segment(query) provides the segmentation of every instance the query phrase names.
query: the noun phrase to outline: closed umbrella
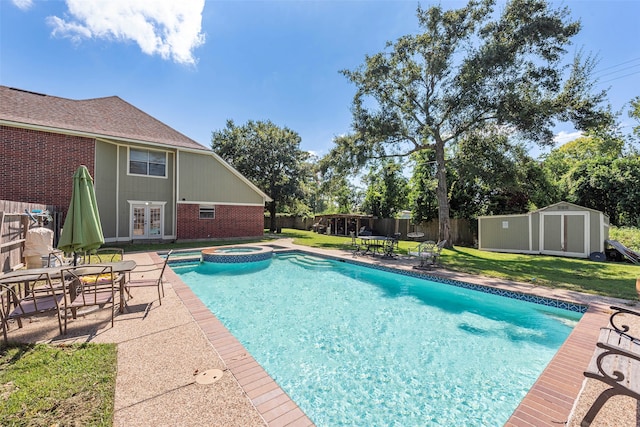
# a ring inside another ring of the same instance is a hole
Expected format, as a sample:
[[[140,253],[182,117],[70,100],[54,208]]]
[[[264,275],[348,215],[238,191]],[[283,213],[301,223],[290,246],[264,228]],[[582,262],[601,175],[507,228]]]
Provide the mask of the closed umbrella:
[[[74,263],[75,265],[76,254],[80,252],[92,251],[100,247],[104,242],[99,213],[97,207],[92,179],[86,166],[81,165],[74,174],[73,179],[73,187],[71,201],[65,220],[62,232],[58,244],[58,248],[68,253],[74,252]]]

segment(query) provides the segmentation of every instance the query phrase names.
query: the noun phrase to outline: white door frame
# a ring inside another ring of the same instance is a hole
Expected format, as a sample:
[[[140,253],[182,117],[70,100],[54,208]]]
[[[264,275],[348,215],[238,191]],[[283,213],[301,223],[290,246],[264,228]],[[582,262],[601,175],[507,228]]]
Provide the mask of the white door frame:
[[[568,211],[570,212],[552,211],[554,212],[541,212],[540,215],[539,239],[540,243],[540,253],[549,255],[553,255],[569,257],[588,257],[589,253],[590,237],[590,231],[589,212]],[[561,218],[560,225],[561,223],[560,239],[562,248],[566,248],[565,233],[565,216],[583,216],[584,220],[584,252],[578,252],[556,251],[545,250],[544,239],[544,216],[560,216]]]
[[[148,201],[128,200],[130,209],[129,218],[129,233],[130,239],[162,239],[164,236],[164,229],[165,207],[167,202],[161,201]],[[140,236],[134,236],[134,216],[135,208],[145,208],[145,214],[144,235]],[[149,232],[150,231],[149,222],[149,213],[152,208],[158,208],[160,212],[160,231],[158,235],[151,236]]]

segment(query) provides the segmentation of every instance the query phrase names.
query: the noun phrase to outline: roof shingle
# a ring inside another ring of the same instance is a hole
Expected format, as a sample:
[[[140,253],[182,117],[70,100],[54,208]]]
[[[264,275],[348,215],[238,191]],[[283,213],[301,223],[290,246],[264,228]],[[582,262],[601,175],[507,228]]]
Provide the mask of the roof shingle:
[[[83,100],[73,100],[31,92],[0,85],[0,120],[25,124],[92,134],[100,136],[155,143],[182,148],[211,151],[202,145],[189,138],[116,96]]]

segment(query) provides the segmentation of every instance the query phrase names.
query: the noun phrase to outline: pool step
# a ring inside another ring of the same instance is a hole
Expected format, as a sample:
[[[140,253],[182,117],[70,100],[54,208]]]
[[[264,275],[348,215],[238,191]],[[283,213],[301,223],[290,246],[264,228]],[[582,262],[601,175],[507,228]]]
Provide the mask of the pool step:
[[[306,268],[316,269],[317,268],[331,268],[333,264],[330,261],[308,256],[297,254],[285,254],[279,256],[291,261],[296,264]]]

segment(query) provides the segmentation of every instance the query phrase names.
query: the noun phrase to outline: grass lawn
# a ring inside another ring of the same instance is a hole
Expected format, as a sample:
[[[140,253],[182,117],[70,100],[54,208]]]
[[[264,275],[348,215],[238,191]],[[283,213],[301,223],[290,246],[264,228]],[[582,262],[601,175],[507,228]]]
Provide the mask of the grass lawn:
[[[0,424],[4,426],[112,426],[116,371],[116,344],[84,344],[60,346],[21,344],[0,347],[0,385],[1,389]]]

